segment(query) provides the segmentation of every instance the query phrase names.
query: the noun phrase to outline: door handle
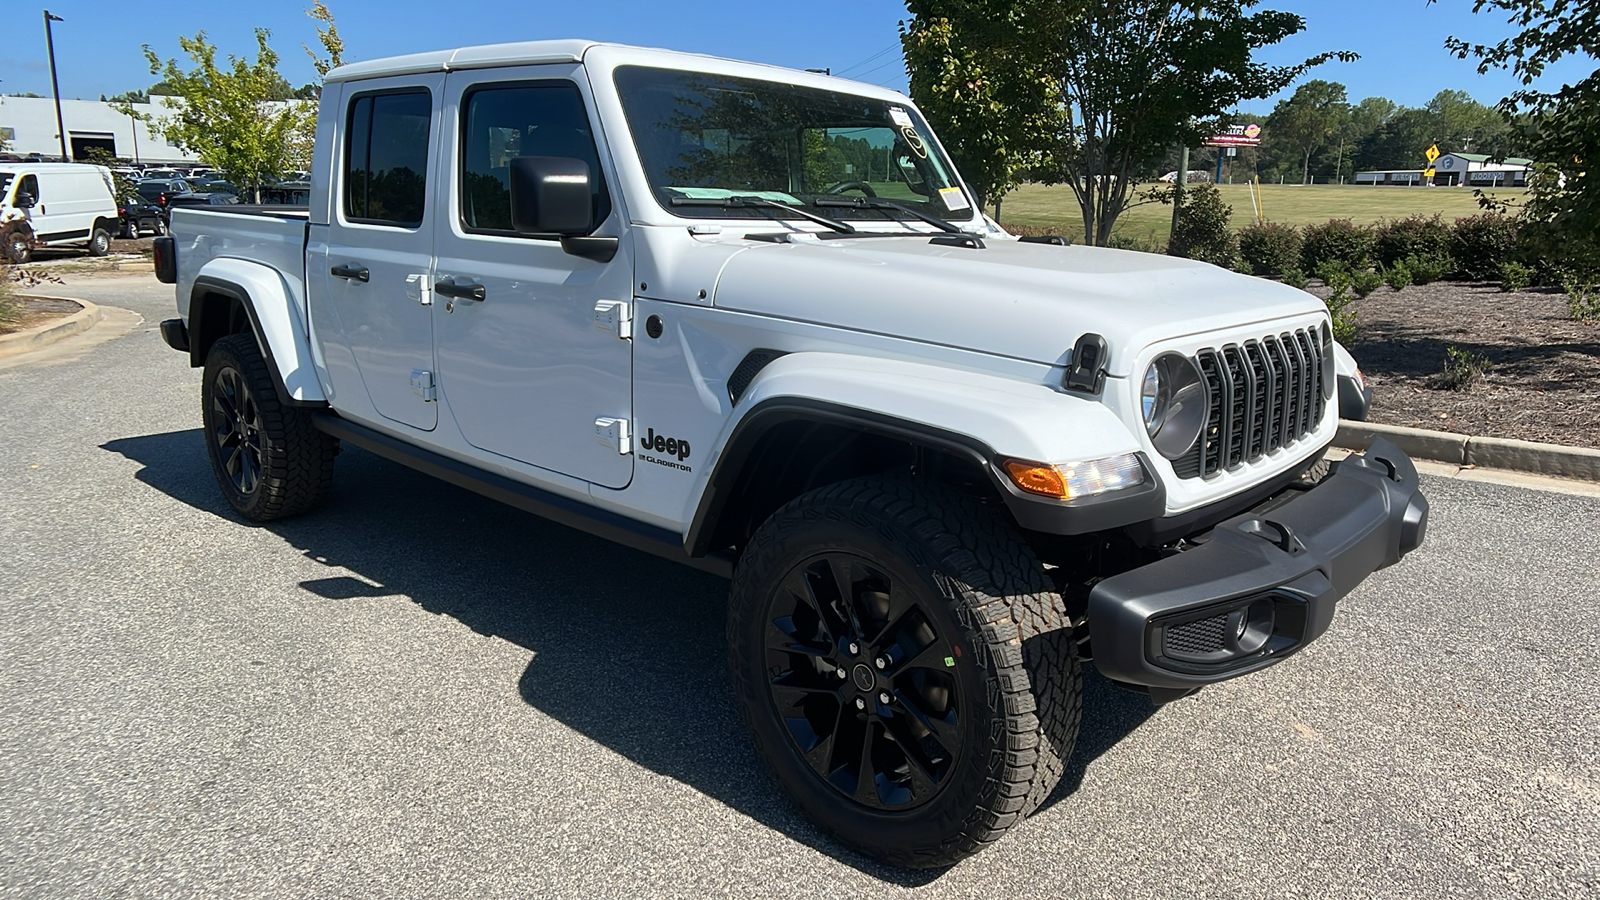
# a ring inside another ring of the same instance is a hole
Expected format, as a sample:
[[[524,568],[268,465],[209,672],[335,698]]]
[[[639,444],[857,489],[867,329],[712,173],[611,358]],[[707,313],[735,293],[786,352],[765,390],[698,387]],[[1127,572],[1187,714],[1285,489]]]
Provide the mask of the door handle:
[[[481,284],[470,282],[456,282],[452,280],[439,280],[434,285],[434,291],[441,295],[456,299],[466,299],[476,301],[482,301],[486,299],[486,288]]]
[[[334,265],[329,272],[336,277],[355,280],[365,283],[370,281],[370,273],[367,267],[356,264],[348,265]]]

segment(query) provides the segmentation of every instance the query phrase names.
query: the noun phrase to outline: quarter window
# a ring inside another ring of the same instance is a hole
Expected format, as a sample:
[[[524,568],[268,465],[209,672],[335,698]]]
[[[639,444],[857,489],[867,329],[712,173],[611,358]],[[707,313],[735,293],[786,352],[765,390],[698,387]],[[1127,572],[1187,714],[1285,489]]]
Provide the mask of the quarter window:
[[[416,228],[423,220],[427,191],[427,168],[432,106],[431,95],[425,90],[358,96],[350,106],[344,179],[344,213],[348,220]]]
[[[520,156],[571,157],[589,165],[594,215],[592,222],[601,223],[609,213],[609,200],[601,173],[595,139],[579,90],[567,82],[480,87],[467,93],[464,112],[462,157],[461,212],[463,226],[470,231],[513,234],[510,203],[510,160]]]

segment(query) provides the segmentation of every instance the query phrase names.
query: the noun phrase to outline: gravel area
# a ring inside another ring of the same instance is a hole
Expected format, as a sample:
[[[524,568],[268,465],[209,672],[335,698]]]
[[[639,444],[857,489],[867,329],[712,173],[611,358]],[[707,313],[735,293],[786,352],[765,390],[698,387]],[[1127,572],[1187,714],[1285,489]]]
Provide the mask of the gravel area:
[[[1355,304],[1361,338],[1350,348],[1375,395],[1371,421],[1434,430],[1600,448],[1600,323],[1571,320],[1563,292],[1543,290],[1503,293],[1492,285],[1441,282],[1397,291],[1384,287]],[[1441,382],[1449,347],[1485,358],[1491,364],[1469,390],[1451,390]]]

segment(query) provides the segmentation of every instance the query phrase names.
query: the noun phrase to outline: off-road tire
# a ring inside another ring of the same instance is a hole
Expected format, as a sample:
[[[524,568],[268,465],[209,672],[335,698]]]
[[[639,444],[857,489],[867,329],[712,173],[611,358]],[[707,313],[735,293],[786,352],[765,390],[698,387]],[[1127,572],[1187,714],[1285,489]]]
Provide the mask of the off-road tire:
[[[735,570],[728,627],[731,669],[743,714],[757,748],[784,789],[812,820],[842,841],[893,865],[920,868],[950,865],[986,847],[1045,801],[1060,779],[1078,733],[1082,710],[1082,682],[1068,612],[1032,549],[995,509],[938,485],[908,478],[870,477],[825,486],[797,498],[770,517],[753,535]],[[955,649],[945,663],[953,674],[962,745],[932,798],[905,812],[876,809],[855,800],[813,768],[782,719],[774,695],[767,618],[786,579],[809,561],[830,553],[861,557],[888,573],[898,589],[911,589],[935,630],[948,629]]]
[[[218,485],[227,501],[240,515],[252,521],[265,522],[301,514],[319,506],[331,488],[334,458],[338,451],[338,440],[315,429],[306,410],[281,403],[271,373],[252,334],[234,334],[216,341],[207,355],[202,386],[204,437]],[[253,449],[240,449],[240,453],[259,461],[254,482],[240,486],[238,477],[229,467],[236,441],[225,448],[221,433],[241,434],[247,431],[257,444]],[[257,424],[230,433],[229,407],[238,411],[231,421],[249,419]],[[226,395],[230,388],[235,396],[229,399]]]
[[[93,257],[105,257],[110,251],[111,235],[105,228],[96,226],[92,231],[87,247],[89,255]]]

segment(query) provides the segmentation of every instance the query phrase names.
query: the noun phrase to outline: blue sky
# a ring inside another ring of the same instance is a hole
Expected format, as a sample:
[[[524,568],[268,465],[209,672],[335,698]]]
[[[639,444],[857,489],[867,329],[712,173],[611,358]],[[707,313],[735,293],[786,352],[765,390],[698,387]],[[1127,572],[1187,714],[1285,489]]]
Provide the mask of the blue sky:
[[[906,79],[898,53],[897,24],[906,14],[900,0],[811,0],[805,3],[700,0],[685,2],[502,0],[330,0],[348,47],[347,61],[471,44],[559,37],[584,37],[702,52],[795,67],[831,67],[834,72],[904,90]],[[1296,0],[1267,0],[1264,6],[1304,15],[1309,29],[1265,53],[1264,62],[1288,63],[1324,50],[1354,50],[1363,56],[1358,63],[1324,65],[1313,76],[1346,83],[1352,100],[1379,94],[1407,105],[1421,105],[1442,88],[1461,89],[1490,104],[1516,86],[1507,74],[1478,75],[1470,62],[1455,60],[1442,49],[1447,35],[1491,42],[1511,32],[1501,17],[1473,14],[1467,0]],[[145,0],[132,4],[99,0],[51,0],[51,11],[67,19],[54,25],[62,96],[90,99],[153,83],[139,48],[150,43],[163,58],[179,55],[176,36],[204,29],[225,53],[253,54],[253,27],[270,27],[285,77],[297,85],[312,79],[313,71],[299,44],[314,43],[314,22],[303,15],[311,0]],[[4,50],[0,50],[0,92],[50,93],[41,11],[30,26],[22,9],[12,9]],[[1596,67],[1592,59],[1568,60],[1551,71],[1551,83],[1583,77]],[[1264,116],[1272,107],[1272,99],[1246,104],[1245,111]]]

